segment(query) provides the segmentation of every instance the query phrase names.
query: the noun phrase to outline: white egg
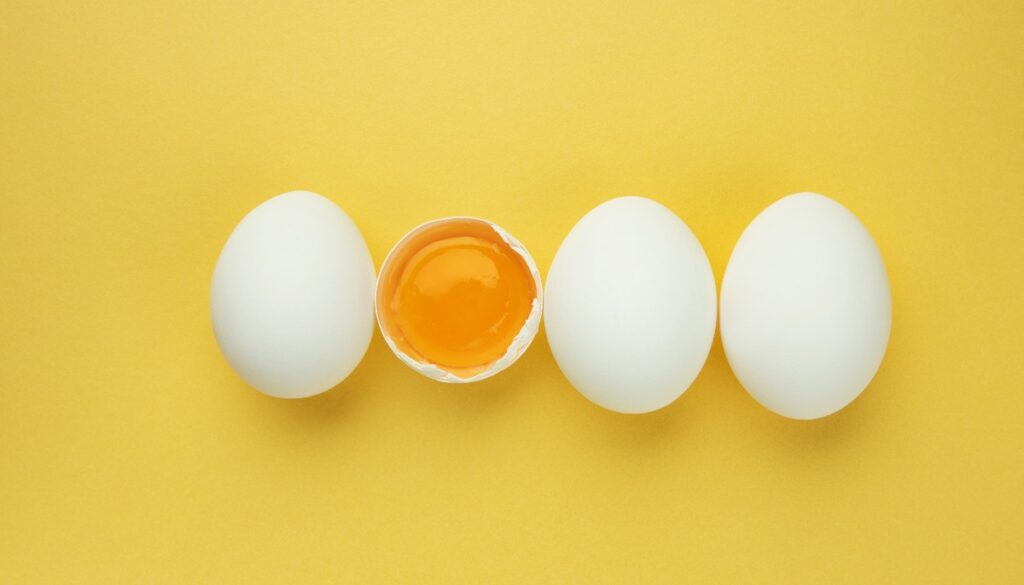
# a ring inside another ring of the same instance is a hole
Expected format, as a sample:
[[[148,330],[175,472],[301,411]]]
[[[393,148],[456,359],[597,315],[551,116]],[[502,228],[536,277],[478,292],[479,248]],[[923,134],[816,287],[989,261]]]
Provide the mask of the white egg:
[[[762,405],[783,416],[798,419],[817,419],[840,410],[860,394],[878,370],[888,343],[892,313],[890,289],[883,261],[874,240],[857,218],[841,204],[816,193],[798,193],[775,202],[755,218],[740,237],[727,266],[721,289],[721,334],[728,362],[744,387]]]
[[[716,294],[714,277],[704,249],[684,222],[660,203],[641,197],[622,197],[605,202],[585,215],[569,233],[556,254],[546,281],[544,318],[547,337],[557,363],[572,385],[590,400],[610,410],[626,413],[645,413],[669,405],[687,389],[701,370],[712,344],[716,319]]]
[[[213,274],[211,290],[211,315],[216,338],[231,367],[252,386],[266,394],[284,398],[302,398],[326,391],[347,377],[366,352],[374,328],[374,268],[367,246],[357,227],[337,205],[316,193],[295,191],[274,197],[255,208],[237,225],[223,248]]]

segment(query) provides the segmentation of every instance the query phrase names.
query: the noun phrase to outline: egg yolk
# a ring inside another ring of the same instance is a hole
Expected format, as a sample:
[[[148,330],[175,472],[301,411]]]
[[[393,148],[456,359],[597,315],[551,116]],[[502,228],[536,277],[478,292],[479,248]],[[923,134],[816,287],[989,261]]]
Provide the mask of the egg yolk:
[[[482,369],[503,356],[529,317],[536,294],[534,281],[523,258],[483,222],[470,224],[468,220],[451,220],[464,225],[451,225],[410,238],[397,252],[397,265],[382,270],[391,272],[387,294],[388,332],[408,354],[448,370]]]

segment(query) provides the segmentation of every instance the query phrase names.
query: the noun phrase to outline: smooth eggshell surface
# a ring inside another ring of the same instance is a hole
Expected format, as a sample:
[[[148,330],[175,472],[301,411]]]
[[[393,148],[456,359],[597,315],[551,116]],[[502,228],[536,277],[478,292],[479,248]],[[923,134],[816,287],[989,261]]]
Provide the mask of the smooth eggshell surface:
[[[557,363],[572,385],[590,400],[610,410],[626,413],[642,413],[662,408],[677,399],[696,378],[708,355],[714,335],[716,319],[716,291],[713,273],[703,248],[684,222],[660,203],[641,197],[622,197],[605,202],[585,215],[568,234],[554,258],[546,283],[544,321],[548,340]]]
[[[721,335],[729,364],[747,391],[762,405],[783,416],[798,419],[814,419],[836,412],[855,399],[870,382],[880,365],[888,343],[892,313],[890,289],[884,264],[874,240],[857,218],[841,204],[816,193],[797,193],[775,202],[754,219],[741,236],[728,263],[721,289]]]
[[[366,243],[356,226],[338,206],[316,193],[296,191],[276,196],[255,208],[239,223],[224,246],[214,271],[211,290],[211,314],[216,338],[231,367],[252,386],[265,393],[282,398],[299,398],[318,394],[338,384],[356,367],[368,347],[374,327],[374,269]]]

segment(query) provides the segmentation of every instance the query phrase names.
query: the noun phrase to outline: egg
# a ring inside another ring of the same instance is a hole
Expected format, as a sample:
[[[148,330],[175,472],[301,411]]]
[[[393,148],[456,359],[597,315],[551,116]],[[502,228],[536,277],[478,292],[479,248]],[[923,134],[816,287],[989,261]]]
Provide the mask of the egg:
[[[605,408],[622,413],[643,413],[659,409],[675,401],[694,381],[709,354],[716,325],[716,291],[714,278],[706,253],[686,224],[669,209],[647,197],[622,197],[605,202],[587,213],[569,232],[557,252],[547,277],[544,318],[546,335],[557,364],[572,385],[588,399]]]
[[[268,395],[285,398],[301,398],[324,392],[345,379],[365,355],[374,328],[374,267],[366,244],[359,230],[341,208],[319,194],[295,190],[272,198],[252,210],[235,228],[225,244],[214,269],[211,288],[211,316],[216,339],[229,364],[247,383]]]
[[[473,217],[449,217],[428,222],[413,229],[395,245],[383,263],[376,289],[376,312],[380,328],[387,343],[398,358],[418,373],[437,381],[455,383],[475,382],[491,377],[509,367],[526,351],[538,331],[542,313],[542,290],[540,274],[534,261],[522,243],[493,222]]]
[[[761,212],[742,233],[728,263],[721,288],[721,335],[728,362],[744,388],[761,404],[780,415],[796,419],[815,419],[836,412],[854,400],[870,382],[882,362],[890,334],[892,307],[888,278],[879,249],[859,219],[838,202],[816,193],[799,193],[782,198]]]

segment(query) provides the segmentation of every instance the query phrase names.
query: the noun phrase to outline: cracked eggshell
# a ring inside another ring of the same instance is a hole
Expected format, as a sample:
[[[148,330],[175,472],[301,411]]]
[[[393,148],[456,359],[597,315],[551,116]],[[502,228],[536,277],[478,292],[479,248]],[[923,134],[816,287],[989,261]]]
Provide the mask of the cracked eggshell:
[[[512,365],[529,347],[539,330],[543,308],[543,292],[541,276],[537,265],[523,244],[508,232],[493,222],[480,218],[468,216],[451,216],[426,222],[411,230],[393,246],[382,264],[377,280],[376,315],[379,328],[386,342],[396,356],[409,367],[428,378],[445,383],[468,383],[480,381],[495,375]],[[532,302],[531,310],[524,325],[501,357],[481,370],[469,374],[452,372],[432,363],[421,361],[402,350],[387,330],[381,302],[381,288],[395,258],[406,243],[418,234],[447,222],[475,222],[483,224],[492,230],[517,254],[523,259],[533,280],[536,296]]]

